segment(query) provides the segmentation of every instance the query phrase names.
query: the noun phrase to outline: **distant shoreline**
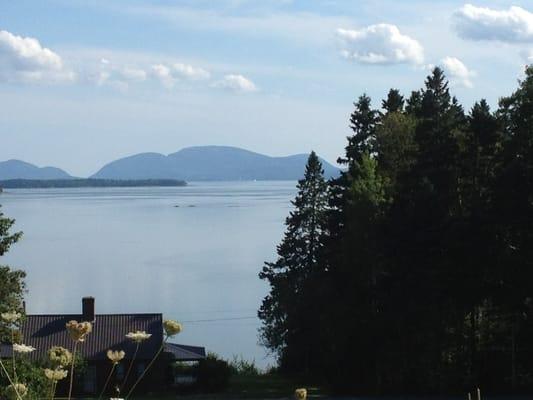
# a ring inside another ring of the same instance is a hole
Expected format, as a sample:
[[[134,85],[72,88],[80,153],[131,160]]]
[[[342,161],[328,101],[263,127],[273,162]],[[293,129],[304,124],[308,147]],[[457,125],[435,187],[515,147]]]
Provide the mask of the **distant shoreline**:
[[[32,179],[18,179],[0,180],[0,192],[4,189],[22,189],[45,188],[79,188],[102,187],[179,187],[186,186],[188,183],[182,180],[166,179],[150,179],[128,180],[104,179],[90,179],[52,179],[48,180]]]

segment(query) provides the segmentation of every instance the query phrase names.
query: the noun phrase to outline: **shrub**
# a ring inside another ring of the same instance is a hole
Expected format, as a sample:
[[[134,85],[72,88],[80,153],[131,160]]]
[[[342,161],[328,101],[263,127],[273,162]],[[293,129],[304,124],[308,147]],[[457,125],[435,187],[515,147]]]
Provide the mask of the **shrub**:
[[[33,362],[21,357],[17,359],[16,367],[17,377],[17,381],[24,384],[28,390],[28,392],[24,399],[36,399],[49,398],[50,396],[51,387],[50,383],[44,374],[42,367],[37,363]],[[9,381],[3,372],[0,376],[0,387],[2,387],[2,394],[7,397],[6,394],[6,389],[9,385]],[[9,368],[10,362],[5,365]]]
[[[231,376],[232,370],[228,362],[220,358],[215,353],[209,353],[205,359],[200,361],[198,367],[198,384],[201,389],[207,392],[218,392],[226,390],[229,384],[229,380]]]
[[[234,375],[243,376],[259,376],[261,373],[255,364],[255,360],[249,361],[245,360],[241,355],[240,357],[234,356],[231,362],[230,361],[230,366],[231,370]]]

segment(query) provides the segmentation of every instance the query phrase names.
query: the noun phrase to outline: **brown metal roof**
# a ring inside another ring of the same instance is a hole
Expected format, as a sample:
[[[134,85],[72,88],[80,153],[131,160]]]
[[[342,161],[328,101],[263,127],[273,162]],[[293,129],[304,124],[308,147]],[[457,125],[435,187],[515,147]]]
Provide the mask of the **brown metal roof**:
[[[141,344],[137,355],[138,359],[151,359],[161,346],[163,338],[162,314],[97,314],[93,323],[93,332],[89,334],[84,342],[78,345],[78,349],[86,360],[100,360],[106,358],[107,349],[122,350],[126,352],[126,359],[132,358],[136,345],[124,336],[129,332],[141,330],[153,335]],[[71,320],[81,321],[81,314],[63,315],[28,315],[21,328],[24,343],[35,347],[37,351],[30,353],[31,359],[40,359],[47,356],[46,352],[53,346],[61,346],[72,350],[74,342],[70,339],[64,325]]]

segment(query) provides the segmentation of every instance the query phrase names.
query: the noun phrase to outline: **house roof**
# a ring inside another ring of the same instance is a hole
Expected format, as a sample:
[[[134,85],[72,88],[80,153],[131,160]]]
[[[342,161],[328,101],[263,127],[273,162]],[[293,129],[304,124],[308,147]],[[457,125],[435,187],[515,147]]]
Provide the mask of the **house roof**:
[[[93,331],[89,334],[84,342],[78,345],[78,349],[84,358],[88,360],[99,360],[106,359],[106,353],[109,349],[126,351],[126,359],[131,359],[135,350],[135,344],[124,336],[129,332],[141,330],[153,335],[140,345],[137,355],[138,359],[151,359],[160,347],[163,339],[162,314],[97,314],[93,323]],[[61,346],[72,350],[73,344],[65,328],[66,323],[71,320],[82,320],[82,316],[78,314],[62,315],[28,315],[21,328],[21,332],[23,336],[23,342],[36,348],[35,352],[30,353],[30,359],[41,359],[47,356],[48,349],[53,346]]]
[[[172,358],[177,361],[198,361],[206,358],[205,347],[184,345],[180,344],[170,343],[166,343],[164,351]]]
[[[129,332],[140,330],[153,335],[140,345],[137,355],[137,359],[151,360],[162,344],[163,337],[162,314],[97,314],[93,323],[93,331],[89,334],[84,342],[77,347],[84,358],[89,361],[106,360],[106,354],[109,349],[125,351],[126,355],[125,359],[131,359],[135,351],[135,344],[124,336]],[[47,357],[47,351],[53,346],[61,346],[72,350],[73,342],[68,335],[65,326],[68,321],[73,320],[82,321],[82,316],[78,314],[60,314],[56,315],[27,315],[21,327],[21,332],[23,336],[23,343],[35,347],[36,351],[29,354],[30,359],[39,360]],[[164,353],[167,358],[177,361],[197,361],[205,358],[206,354],[204,347],[185,345],[165,342]],[[0,344],[0,358],[8,358],[12,356],[12,344]]]

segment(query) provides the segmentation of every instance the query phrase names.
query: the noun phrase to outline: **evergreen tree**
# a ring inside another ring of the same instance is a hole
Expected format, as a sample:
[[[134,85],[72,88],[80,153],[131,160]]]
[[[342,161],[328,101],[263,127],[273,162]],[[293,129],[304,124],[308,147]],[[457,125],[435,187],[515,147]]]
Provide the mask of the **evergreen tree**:
[[[404,98],[397,89],[391,89],[388,94],[386,99],[382,101],[382,107],[387,113],[402,112],[404,107]]]
[[[346,167],[339,177],[329,182],[329,207],[320,238],[321,245],[313,264],[314,276],[305,268],[284,269],[290,255],[307,248],[301,245],[280,246],[280,262],[266,265],[263,275],[271,282],[272,290],[261,310],[272,348],[282,349],[282,365],[291,365],[291,371],[325,378],[332,387],[354,393],[449,393],[481,387],[487,392],[533,389],[533,300],[533,68],[526,69],[526,76],[514,93],[501,99],[498,111],[493,114],[485,100],[475,103],[467,117],[456,98],[451,95],[444,74],[437,67],[426,80],[424,88],[413,92],[403,108],[403,97],[392,88],[383,104],[382,114],[372,109],[370,99],[364,95],[360,97],[350,118],[353,135],[349,137],[344,156],[338,160]],[[298,236],[288,228],[286,239]]]
[[[353,163],[360,161],[364,153],[370,153],[372,144],[374,137],[376,124],[378,120],[378,111],[371,108],[371,99],[366,95],[362,95],[354,105],[355,109],[350,118],[350,127],[354,134],[347,138],[348,144],[345,149],[345,157],[338,160],[339,163],[347,165],[350,169]]]
[[[283,239],[277,249],[278,258],[274,263],[266,262],[259,277],[268,281],[271,288],[270,293],[265,298],[259,311],[259,317],[264,321],[260,336],[266,346],[277,354],[285,370],[308,369],[317,343],[313,343],[313,339],[305,336],[316,322],[315,316],[310,315],[309,302],[316,293],[309,293],[309,288],[313,286],[312,281],[320,272],[319,258],[324,241],[323,237],[326,233],[326,214],[328,199],[328,187],[323,175],[322,165],[315,153],[311,152],[306,167],[304,178],[297,183],[298,194],[292,202],[294,209],[286,220],[286,231]]]

